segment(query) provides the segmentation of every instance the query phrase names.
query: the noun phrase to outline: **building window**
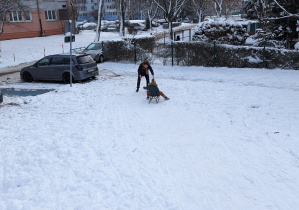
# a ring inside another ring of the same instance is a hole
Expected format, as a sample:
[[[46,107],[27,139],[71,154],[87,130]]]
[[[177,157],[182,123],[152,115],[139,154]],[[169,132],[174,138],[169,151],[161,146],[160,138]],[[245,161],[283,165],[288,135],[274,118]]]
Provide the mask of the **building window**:
[[[25,20],[28,21],[32,21],[32,15],[30,11],[26,11],[24,12],[25,18]]]
[[[14,11],[10,12],[10,21],[13,22],[21,22],[25,21],[23,19],[22,11]]]
[[[48,10],[46,11],[45,12],[46,20],[57,20],[56,10]]]

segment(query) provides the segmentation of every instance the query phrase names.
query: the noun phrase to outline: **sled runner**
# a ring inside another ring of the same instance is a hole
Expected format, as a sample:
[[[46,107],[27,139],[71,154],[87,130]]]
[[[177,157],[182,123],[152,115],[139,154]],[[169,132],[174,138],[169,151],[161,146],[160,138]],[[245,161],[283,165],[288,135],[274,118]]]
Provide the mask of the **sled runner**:
[[[150,104],[152,100],[155,99],[157,104],[158,102],[159,104],[159,96],[149,96],[149,102]]]

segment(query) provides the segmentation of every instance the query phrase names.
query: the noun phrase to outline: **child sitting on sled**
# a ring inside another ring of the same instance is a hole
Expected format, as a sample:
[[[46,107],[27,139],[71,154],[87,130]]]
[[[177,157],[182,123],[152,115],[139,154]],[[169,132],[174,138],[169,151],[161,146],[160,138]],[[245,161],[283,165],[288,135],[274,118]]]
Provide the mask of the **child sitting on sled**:
[[[169,100],[170,99],[166,96],[165,95],[162,91],[161,92],[157,86],[159,85],[157,85],[155,80],[153,78],[151,83],[150,84],[149,82],[147,87],[142,87],[147,90],[147,99],[149,99],[151,97],[159,97],[161,94],[162,98],[163,96],[165,100]]]

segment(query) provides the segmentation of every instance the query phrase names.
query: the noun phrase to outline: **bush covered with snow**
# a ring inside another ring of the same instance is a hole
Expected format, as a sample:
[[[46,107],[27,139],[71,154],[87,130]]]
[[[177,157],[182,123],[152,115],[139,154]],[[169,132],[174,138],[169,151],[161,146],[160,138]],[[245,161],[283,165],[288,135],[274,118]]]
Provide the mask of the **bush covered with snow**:
[[[296,50],[299,50],[299,42],[297,42],[294,47],[295,47]]]
[[[279,40],[275,39],[275,37],[274,33],[256,33],[256,34],[252,36],[252,38],[254,41],[253,45],[251,46],[258,47],[264,47],[264,46],[268,47],[281,48],[285,48],[286,42],[285,40]]]
[[[144,37],[128,39],[119,41],[111,41],[105,42],[105,53],[107,60],[114,61],[128,61],[133,62],[135,58],[135,49],[136,51],[136,55],[138,56],[137,60],[141,60],[145,57],[146,57],[145,53],[152,52],[155,45],[155,40],[154,36],[147,36],[149,37]]]
[[[226,20],[228,21],[211,21],[203,22],[199,23],[195,30],[194,36],[193,37],[193,41],[203,41],[211,43],[215,40],[219,43],[226,44],[239,45],[243,45],[245,42],[247,37],[249,36],[245,29],[243,28],[241,24],[235,23],[237,22],[230,20]]]

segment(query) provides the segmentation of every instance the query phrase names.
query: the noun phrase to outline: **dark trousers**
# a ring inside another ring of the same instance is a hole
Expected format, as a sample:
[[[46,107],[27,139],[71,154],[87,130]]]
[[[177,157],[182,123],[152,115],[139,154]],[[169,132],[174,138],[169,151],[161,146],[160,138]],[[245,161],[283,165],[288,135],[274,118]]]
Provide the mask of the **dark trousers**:
[[[145,75],[141,75],[141,79],[139,76],[138,74],[137,86],[138,90],[140,88],[140,84],[141,80],[142,77],[145,76],[146,80],[146,88],[148,86],[149,80],[149,75]]]

